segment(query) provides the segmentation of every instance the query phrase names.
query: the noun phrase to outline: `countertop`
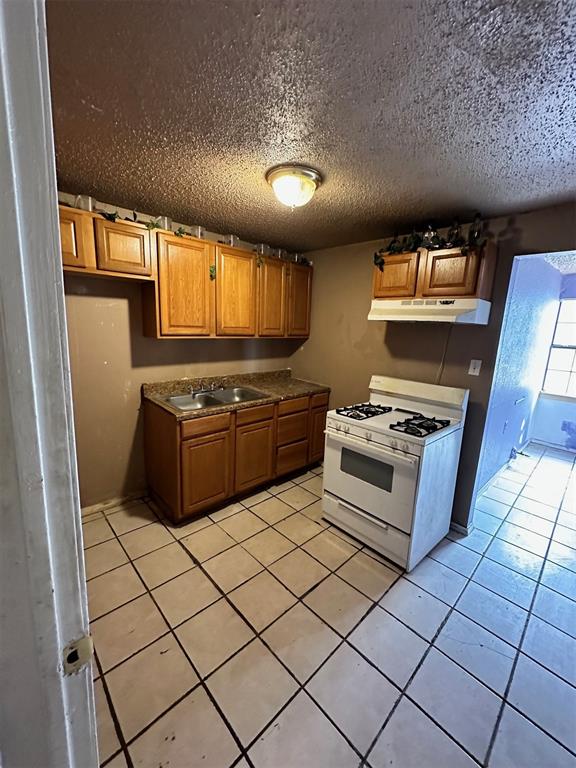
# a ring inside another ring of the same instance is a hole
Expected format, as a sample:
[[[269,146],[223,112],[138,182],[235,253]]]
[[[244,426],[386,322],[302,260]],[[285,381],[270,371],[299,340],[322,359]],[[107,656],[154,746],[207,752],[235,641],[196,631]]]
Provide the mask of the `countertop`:
[[[239,410],[247,408],[330,391],[328,386],[292,377],[290,368],[276,371],[208,377],[185,378],[142,385],[142,398],[155,403],[173,415],[180,421]],[[208,389],[212,385],[219,387],[242,386],[250,387],[263,393],[265,397],[241,403],[226,404],[189,411],[182,411],[166,402],[165,396],[187,394],[193,389]]]

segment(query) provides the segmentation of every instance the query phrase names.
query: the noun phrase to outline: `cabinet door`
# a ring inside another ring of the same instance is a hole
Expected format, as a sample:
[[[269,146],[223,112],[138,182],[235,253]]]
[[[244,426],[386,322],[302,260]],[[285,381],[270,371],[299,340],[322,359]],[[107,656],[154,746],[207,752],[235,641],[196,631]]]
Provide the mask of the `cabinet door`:
[[[162,335],[173,336],[206,336],[214,333],[214,283],[211,279],[210,269],[213,263],[213,246],[205,241],[162,234],[158,234],[158,266],[160,331]]]
[[[61,243],[62,262],[64,266],[79,268],[95,267],[95,254],[94,235],[91,217],[78,211],[64,207],[59,207],[59,223]]]
[[[479,264],[479,255],[477,251],[470,250],[464,255],[459,248],[450,250],[427,251],[425,273],[422,288],[422,296],[450,296],[471,295],[475,294]]]
[[[268,482],[273,477],[274,425],[273,419],[253,424],[237,427],[236,432],[236,453],[235,492],[245,491],[253,487]]]
[[[258,268],[258,295],[259,313],[258,332],[259,336],[273,337],[285,335],[286,331],[285,325],[286,317],[286,263],[279,260],[269,259],[261,259]]]
[[[144,225],[128,222],[113,222],[103,219],[95,219],[97,262],[98,269],[109,271],[146,276],[152,275],[151,263],[150,232]]]
[[[184,516],[192,514],[214,505],[230,496],[232,492],[232,444],[230,430],[184,441],[181,445],[182,499],[182,511]]]
[[[296,264],[289,264],[288,270],[287,335],[292,336],[305,337],[309,336],[310,330],[311,296],[312,276],[312,269],[307,266]]]
[[[216,267],[216,323],[217,335],[232,336],[254,336],[256,332],[256,283],[257,279],[255,254],[238,249],[217,246]]]
[[[324,455],[325,436],[324,432],[326,424],[327,409],[323,408],[311,409],[309,448],[309,463],[323,460]]]
[[[374,266],[373,283],[373,295],[376,298],[413,297],[416,290],[417,275],[419,256],[417,252],[401,254],[384,255],[384,266],[382,271]]]

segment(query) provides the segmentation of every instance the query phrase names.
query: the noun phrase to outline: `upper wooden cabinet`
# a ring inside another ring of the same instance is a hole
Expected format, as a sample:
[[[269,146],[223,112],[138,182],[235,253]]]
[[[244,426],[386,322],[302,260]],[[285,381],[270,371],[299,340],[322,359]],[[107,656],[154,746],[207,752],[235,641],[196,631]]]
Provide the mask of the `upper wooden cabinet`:
[[[422,296],[457,296],[471,295],[475,293],[480,261],[480,254],[475,250],[471,249],[464,253],[460,248],[435,251],[428,251],[425,258],[424,275],[421,290]]]
[[[258,335],[266,337],[277,337],[286,335],[286,284],[287,264],[277,259],[261,258],[258,263]]]
[[[373,275],[373,298],[388,298],[414,296],[416,289],[419,256],[417,252],[400,254],[391,254],[384,257],[384,266],[383,271],[375,267]]]
[[[92,216],[80,211],[61,206],[59,210],[59,221],[63,266],[84,269],[96,267],[96,262]]]
[[[150,231],[143,225],[133,222],[118,221],[112,222],[105,219],[95,219],[96,245],[97,262],[98,268],[107,271],[148,276],[152,275],[150,241]]]
[[[496,247],[492,242],[481,249],[470,248],[466,249],[457,248],[437,250],[422,250],[414,253],[384,255],[384,266],[382,272],[375,266],[373,273],[373,298],[452,297],[470,297],[490,299],[496,263]]]
[[[215,285],[210,272],[214,262],[214,247],[206,241],[180,237],[159,232],[157,241],[158,249],[159,316],[160,334],[170,336],[206,336],[214,334],[215,326],[214,302],[215,298]]]
[[[287,335],[295,337],[309,337],[310,329],[312,272],[312,267],[294,263],[289,263],[288,269],[287,314]]]
[[[234,248],[217,245],[216,250],[216,334],[224,336],[253,336],[256,332],[256,297],[257,285],[256,258],[254,253]]]

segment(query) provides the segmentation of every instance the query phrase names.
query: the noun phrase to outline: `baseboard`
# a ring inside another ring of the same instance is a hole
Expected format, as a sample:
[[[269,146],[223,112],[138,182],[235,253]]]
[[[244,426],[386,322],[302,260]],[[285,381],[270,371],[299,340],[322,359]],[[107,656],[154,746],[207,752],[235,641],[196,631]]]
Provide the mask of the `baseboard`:
[[[84,507],[81,510],[82,517],[88,516],[97,512],[100,512],[135,501],[143,497],[147,496],[147,489],[143,489],[121,497],[113,498],[109,500]]]
[[[468,526],[463,526],[454,522],[450,522],[450,529],[455,531],[463,535],[469,535],[474,529],[474,525]]]

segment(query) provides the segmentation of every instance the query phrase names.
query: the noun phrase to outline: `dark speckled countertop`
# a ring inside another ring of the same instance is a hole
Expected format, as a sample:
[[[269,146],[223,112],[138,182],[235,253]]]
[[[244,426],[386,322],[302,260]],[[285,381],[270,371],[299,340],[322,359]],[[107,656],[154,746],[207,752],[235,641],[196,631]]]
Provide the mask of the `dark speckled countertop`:
[[[185,378],[142,385],[142,397],[160,406],[175,416],[177,420],[184,420],[232,411],[330,391],[328,386],[291,377],[291,369],[283,369],[276,371],[220,376]],[[212,386],[219,387],[246,386],[262,392],[264,396],[260,399],[240,403],[226,404],[189,411],[183,411],[171,405],[166,401],[166,397],[184,394],[189,394],[191,390],[208,389]]]

